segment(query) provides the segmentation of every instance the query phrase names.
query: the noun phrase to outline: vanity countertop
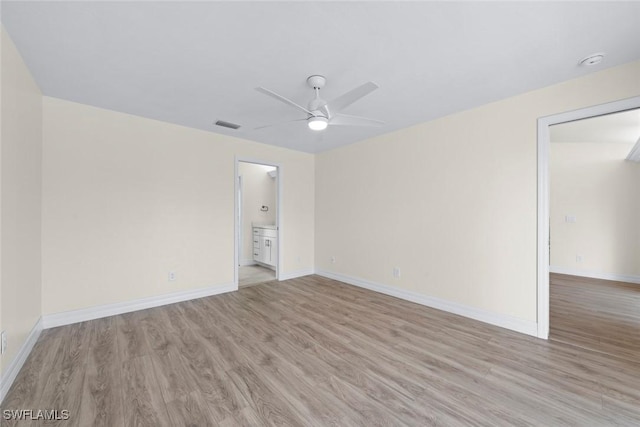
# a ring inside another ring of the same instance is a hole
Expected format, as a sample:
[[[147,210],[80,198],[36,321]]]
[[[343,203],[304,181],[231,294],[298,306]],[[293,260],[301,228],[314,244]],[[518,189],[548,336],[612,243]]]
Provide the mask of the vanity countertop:
[[[274,224],[266,224],[256,223],[252,223],[252,227],[259,228],[269,229],[276,230],[277,228],[278,227]]]

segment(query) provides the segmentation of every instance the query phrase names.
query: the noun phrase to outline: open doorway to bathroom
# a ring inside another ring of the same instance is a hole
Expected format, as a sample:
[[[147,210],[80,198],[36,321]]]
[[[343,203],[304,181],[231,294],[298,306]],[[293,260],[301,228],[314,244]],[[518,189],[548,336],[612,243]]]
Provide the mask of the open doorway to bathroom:
[[[280,241],[278,234],[279,222],[278,201],[279,195],[278,166],[239,160],[237,164],[237,246],[237,283],[240,288],[270,281],[277,279]]]

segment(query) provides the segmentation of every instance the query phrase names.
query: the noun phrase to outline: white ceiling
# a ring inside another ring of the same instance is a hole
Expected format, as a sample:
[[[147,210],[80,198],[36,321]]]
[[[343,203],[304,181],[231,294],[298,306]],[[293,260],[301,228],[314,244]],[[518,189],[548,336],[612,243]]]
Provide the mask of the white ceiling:
[[[629,111],[601,116],[555,125],[550,127],[550,139],[552,143],[620,143],[635,144],[640,138],[640,109],[636,109]]]
[[[319,152],[576,77],[608,67],[640,59],[640,2],[211,2],[3,2],[1,18],[45,95],[309,152]],[[328,100],[371,79],[381,87],[343,112],[386,121],[382,128],[330,127],[322,133],[310,131],[303,122],[252,131],[252,127],[303,117],[294,109],[253,90],[262,85],[306,106],[312,94],[304,80],[311,74],[324,74],[328,80],[322,96]],[[589,68],[576,65],[583,56],[602,51],[607,53],[604,64]],[[218,119],[243,125],[236,132],[212,125]]]

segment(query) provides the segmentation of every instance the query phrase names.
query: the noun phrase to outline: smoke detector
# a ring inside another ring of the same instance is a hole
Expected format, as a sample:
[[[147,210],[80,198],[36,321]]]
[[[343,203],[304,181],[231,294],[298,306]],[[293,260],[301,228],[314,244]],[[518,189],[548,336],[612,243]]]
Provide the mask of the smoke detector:
[[[605,53],[596,53],[583,58],[579,63],[579,65],[584,66],[592,66],[601,63],[604,58]]]

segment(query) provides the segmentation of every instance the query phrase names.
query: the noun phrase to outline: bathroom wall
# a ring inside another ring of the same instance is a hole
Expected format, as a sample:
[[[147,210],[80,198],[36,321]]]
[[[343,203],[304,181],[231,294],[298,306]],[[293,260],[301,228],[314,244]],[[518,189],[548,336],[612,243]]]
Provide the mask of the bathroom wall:
[[[242,179],[242,224],[241,228],[242,238],[240,262],[241,265],[249,265],[253,263],[252,223],[269,224],[275,224],[277,216],[277,179],[270,176],[268,172],[274,170],[274,167],[244,162],[239,162],[238,172]],[[267,206],[269,211],[261,211],[262,206]]]

